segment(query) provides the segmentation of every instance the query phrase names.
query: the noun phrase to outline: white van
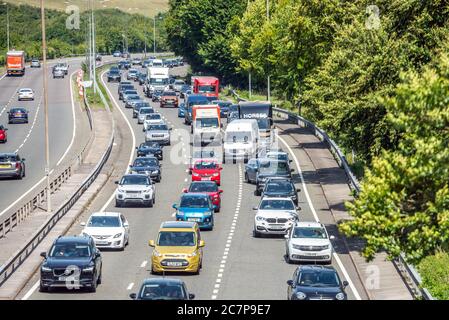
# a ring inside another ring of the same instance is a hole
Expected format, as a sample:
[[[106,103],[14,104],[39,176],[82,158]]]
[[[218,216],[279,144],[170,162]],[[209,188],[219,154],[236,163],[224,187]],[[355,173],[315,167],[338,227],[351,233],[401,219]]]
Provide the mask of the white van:
[[[152,62],[152,67],[162,67],[160,68],[164,67],[163,62],[163,60],[159,59],[154,59]]]
[[[237,119],[228,124],[225,132],[223,148],[224,148],[223,159],[224,164],[226,160],[243,159],[245,163],[251,158],[256,157],[258,153],[259,142],[260,138],[259,133],[259,128],[256,119]]]

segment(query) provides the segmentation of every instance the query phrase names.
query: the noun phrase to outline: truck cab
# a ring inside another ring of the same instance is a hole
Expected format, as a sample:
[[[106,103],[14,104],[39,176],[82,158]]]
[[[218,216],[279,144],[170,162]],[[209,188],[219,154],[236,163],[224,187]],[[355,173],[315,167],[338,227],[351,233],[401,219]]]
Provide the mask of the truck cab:
[[[151,98],[155,94],[162,94],[164,91],[169,89],[169,69],[161,67],[155,67],[153,62],[153,67],[148,68],[148,83],[146,84],[145,91],[146,95]]]
[[[215,77],[201,76],[196,76],[192,78],[193,82],[193,92],[197,94],[202,94],[211,99],[212,100],[218,100],[219,96],[219,79]]]
[[[193,141],[194,145],[203,145],[203,143],[220,142],[221,144],[221,128],[220,107],[217,105],[211,105],[194,105],[192,109],[192,113],[193,119],[191,127],[191,133],[193,133]]]
[[[228,160],[244,160],[245,164],[250,158],[255,158],[258,154],[260,135],[257,120],[253,119],[237,119],[228,124],[225,132],[223,148],[223,164]]]
[[[239,102],[238,106],[239,110],[239,119],[255,119],[257,122],[261,139],[265,140],[269,140],[271,137],[271,131],[273,123],[272,116],[272,106],[271,102],[267,101],[250,101],[246,102]]]

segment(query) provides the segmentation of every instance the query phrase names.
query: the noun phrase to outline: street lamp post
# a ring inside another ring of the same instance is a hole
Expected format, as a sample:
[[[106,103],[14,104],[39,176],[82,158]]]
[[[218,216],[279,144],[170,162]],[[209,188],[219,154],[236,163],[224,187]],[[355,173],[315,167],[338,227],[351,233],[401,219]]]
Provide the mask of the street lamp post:
[[[45,9],[44,4],[44,0],[41,0],[41,16],[42,38],[43,67],[42,69],[43,77],[43,93],[44,107],[45,129],[45,151],[46,165],[45,169],[47,184],[46,197],[47,195],[47,212],[51,212],[51,201],[50,178],[50,168],[49,145],[49,141],[48,118],[48,100],[47,75],[46,46]]]
[[[156,52],[156,17],[153,17],[153,53],[155,56]]]
[[[92,6],[91,6],[92,26],[92,62],[93,82],[93,89],[95,95],[96,93],[96,51],[95,32],[95,17],[94,15],[95,3],[91,0]]]
[[[270,74],[268,74],[267,81],[267,100],[270,101],[271,95],[271,89],[270,78]],[[270,19],[269,12],[269,0],[266,0],[266,13],[267,21],[268,23]]]

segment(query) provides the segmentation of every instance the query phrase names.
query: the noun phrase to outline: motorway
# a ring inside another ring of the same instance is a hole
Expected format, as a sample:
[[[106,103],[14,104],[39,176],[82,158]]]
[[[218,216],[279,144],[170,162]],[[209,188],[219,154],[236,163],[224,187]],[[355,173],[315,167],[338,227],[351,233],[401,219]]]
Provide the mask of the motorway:
[[[284,261],[285,247],[284,237],[272,237],[256,238],[252,236],[254,212],[251,208],[258,204],[260,198],[254,195],[255,186],[244,182],[244,163],[226,163],[222,172],[222,207],[220,212],[215,214],[215,226],[213,231],[201,232],[206,244],[204,249],[203,268],[199,275],[190,275],[178,274],[165,276],[180,278],[185,281],[190,292],[194,293],[197,299],[255,299],[259,300],[272,299],[286,299],[287,286],[286,281],[290,279],[297,265],[289,265]],[[121,211],[129,221],[131,230],[130,243],[123,252],[103,251],[103,264],[102,283],[94,294],[83,291],[55,290],[49,293],[41,293],[37,290],[39,278],[37,273],[33,276],[18,297],[24,299],[65,299],[129,299],[129,294],[137,291],[144,278],[157,277],[150,274],[152,249],[148,246],[148,240],[155,239],[161,222],[174,219],[174,210],[171,205],[178,202],[183,188],[189,185],[190,177],[186,170],[190,146],[186,132],[190,129],[184,125],[182,119],[177,117],[177,109],[162,109],[153,103],[155,110],[163,115],[169,126],[173,127],[171,146],[164,147],[164,157],[162,168],[162,181],[156,185],[156,205],[152,208],[129,207],[117,209],[111,196],[114,190],[111,185],[103,191],[78,221],[86,221],[92,211]],[[347,289],[348,299],[367,299],[362,284],[337,232],[322,190],[318,184],[312,180],[304,181],[300,168],[307,162],[306,157],[294,141],[287,133],[279,132],[279,143],[284,150],[289,152],[295,168],[294,181],[301,190],[299,204],[302,209],[299,213],[301,221],[319,220],[327,226],[329,233],[337,236],[333,243],[336,253],[332,263],[342,279],[349,281],[350,285]],[[117,94],[117,84],[107,84],[114,106],[123,141],[122,157],[126,163],[135,157],[134,146],[144,141],[143,129],[132,116],[132,109],[125,109]],[[80,234],[81,228],[78,223],[72,227],[67,234]],[[184,71],[175,67],[174,72]]]

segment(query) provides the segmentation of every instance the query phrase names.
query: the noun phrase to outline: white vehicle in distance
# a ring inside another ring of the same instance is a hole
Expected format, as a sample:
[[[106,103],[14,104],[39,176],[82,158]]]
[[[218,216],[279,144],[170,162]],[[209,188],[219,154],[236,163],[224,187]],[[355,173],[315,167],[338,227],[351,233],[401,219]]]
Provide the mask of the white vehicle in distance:
[[[329,237],[325,227],[322,223],[316,222],[296,222],[296,224],[290,229],[288,234],[285,235],[286,241],[286,257],[287,263],[310,261],[315,262],[324,262],[329,264],[332,263],[333,248],[331,242],[336,237],[332,236]]]
[[[164,67],[163,60],[159,59],[154,59],[152,62],[152,67],[162,67],[160,68]]]
[[[137,114],[137,119],[138,124],[143,124],[147,115],[150,114],[155,113],[153,108],[149,107],[142,107],[144,108],[140,108]]]
[[[146,115],[143,125],[143,131],[146,131],[150,125],[157,124],[165,124],[165,122],[162,118],[161,114],[157,113],[153,113]]]
[[[147,175],[143,174],[127,174],[122,177],[122,180],[114,182],[118,185],[115,196],[116,202],[116,207],[120,207],[126,204],[140,204],[149,207],[153,207],[155,200],[155,186]]]
[[[83,222],[81,224],[84,228],[82,231],[81,235],[90,236],[94,239],[95,245],[99,248],[107,248],[124,250],[125,246],[129,244],[129,235],[130,231],[129,224],[123,214],[116,212],[95,212],[90,217],[87,223]]]
[[[298,216],[296,210],[298,210],[291,198],[278,198],[264,197],[260,202],[258,207],[254,207],[253,210],[257,210],[254,220],[254,226],[253,235],[257,238],[261,236],[262,234],[285,235],[298,219]]]
[[[226,128],[223,147],[224,151],[223,158],[223,164],[226,160],[243,159],[245,163],[251,158],[255,158],[258,152],[260,136],[259,135],[259,130],[257,120],[253,119],[237,119],[228,124]]]
[[[18,90],[18,101],[27,100],[34,100],[35,96],[34,92],[32,89],[28,88],[20,88],[22,89]]]

